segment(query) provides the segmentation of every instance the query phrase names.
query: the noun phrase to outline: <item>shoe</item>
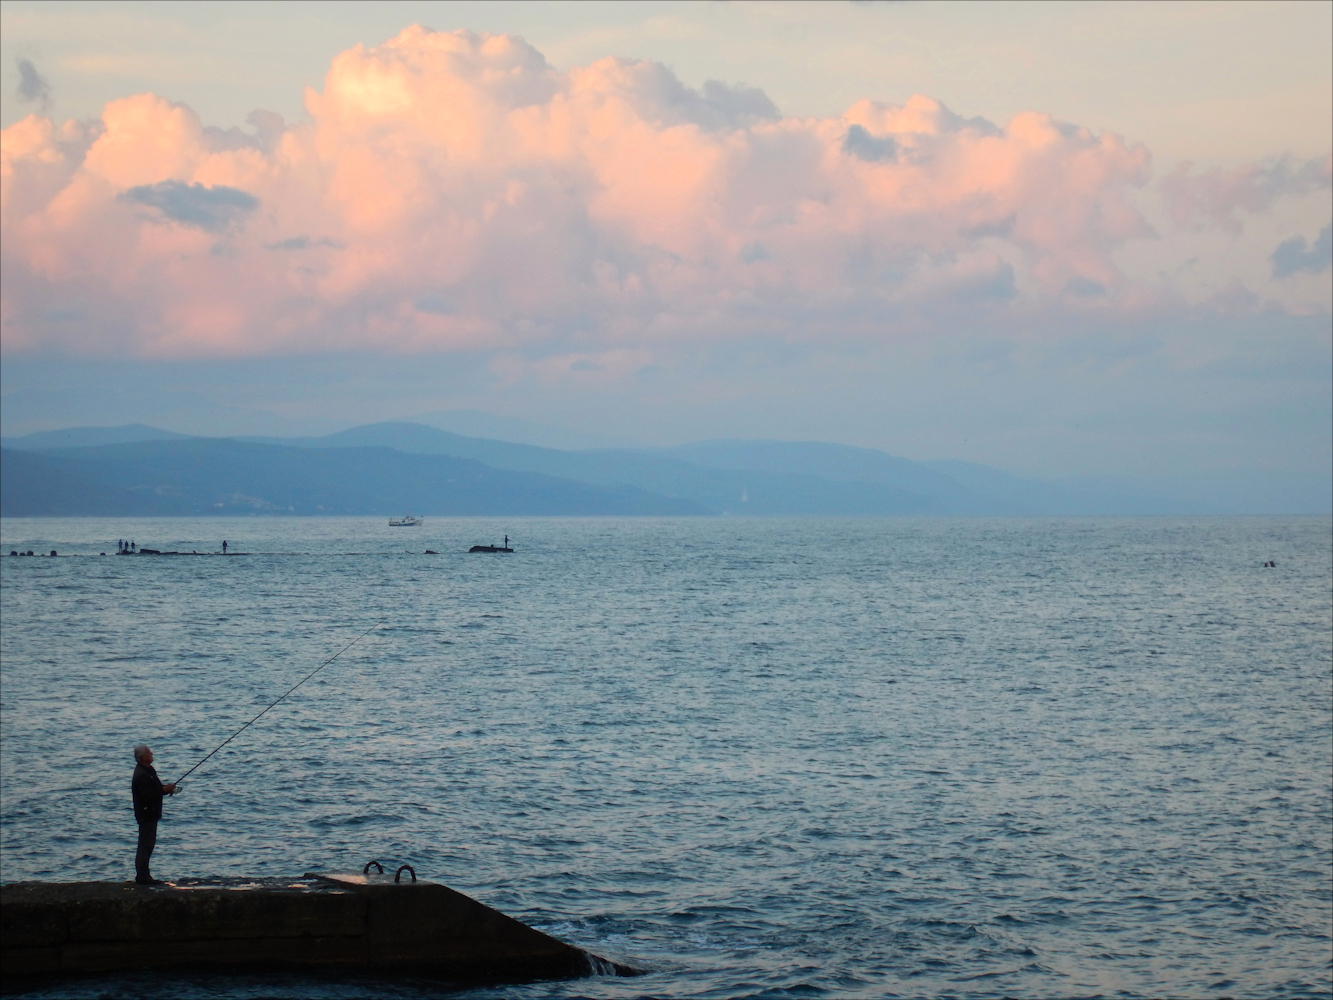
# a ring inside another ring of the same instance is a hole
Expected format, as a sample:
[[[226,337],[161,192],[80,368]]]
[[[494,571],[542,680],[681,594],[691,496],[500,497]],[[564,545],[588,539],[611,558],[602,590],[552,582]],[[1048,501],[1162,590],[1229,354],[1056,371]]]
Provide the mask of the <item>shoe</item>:
[[[136,877],[135,882],[144,885],[158,885],[163,884],[162,881],[151,877]]]

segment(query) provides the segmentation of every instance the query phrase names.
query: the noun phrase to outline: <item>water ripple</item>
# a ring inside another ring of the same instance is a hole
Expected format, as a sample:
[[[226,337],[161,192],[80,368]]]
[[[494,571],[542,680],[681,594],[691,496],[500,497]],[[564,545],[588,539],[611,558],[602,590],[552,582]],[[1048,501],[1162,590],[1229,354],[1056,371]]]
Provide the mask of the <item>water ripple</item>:
[[[0,835],[4,878],[126,878],[135,846],[127,792],[132,744],[150,741],[169,780],[383,613],[390,619],[196,772],[168,807],[156,862],[161,875],[274,876],[392,856],[576,945],[650,969],[646,978],[460,990],[469,997],[988,997],[1327,997],[1333,984],[1330,761],[1333,757],[1333,532],[1328,519],[435,520],[413,542],[443,555],[406,554],[401,531],[362,519],[11,520],[0,523],[2,548],[71,553],[58,559],[0,559]],[[423,997],[439,995],[435,984],[358,978],[125,975],[31,996]],[[229,539],[246,557],[156,560],[96,556],[124,536],[189,551]],[[514,557],[477,560],[465,548],[502,532],[517,540]]]

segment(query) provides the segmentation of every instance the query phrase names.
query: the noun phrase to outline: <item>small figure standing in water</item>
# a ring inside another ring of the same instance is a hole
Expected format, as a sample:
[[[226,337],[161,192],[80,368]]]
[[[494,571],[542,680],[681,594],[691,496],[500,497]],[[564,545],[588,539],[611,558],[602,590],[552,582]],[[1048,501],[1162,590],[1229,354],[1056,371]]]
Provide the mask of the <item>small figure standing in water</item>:
[[[222,552],[224,555],[227,554],[228,544],[226,540],[222,540]]]
[[[135,816],[138,826],[138,841],[135,860],[136,883],[151,885],[160,882],[150,875],[150,862],[156,841],[158,823],[161,819],[163,798],[176,792],[176,784],[163,784],[152,765],[154,757],[149,747],[140,743],[134,749],[136,764],[132,780],[132,796]]]

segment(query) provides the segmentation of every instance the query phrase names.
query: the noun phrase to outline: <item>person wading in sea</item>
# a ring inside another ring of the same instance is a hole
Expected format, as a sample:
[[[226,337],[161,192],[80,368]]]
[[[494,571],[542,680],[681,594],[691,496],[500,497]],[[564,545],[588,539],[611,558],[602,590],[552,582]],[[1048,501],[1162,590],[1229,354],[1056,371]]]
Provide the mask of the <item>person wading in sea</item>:
[[[176,784],[162,784],[152,764],[154,757],[148,746],[139,743],[134,749],[135,767],[132,780],[132,793],[134,812],[139,831],[135,863],[137,884],[159,884],[150,874],[150,859],[156,843],[158,823],[162,815],[163,796],[175,794]]]

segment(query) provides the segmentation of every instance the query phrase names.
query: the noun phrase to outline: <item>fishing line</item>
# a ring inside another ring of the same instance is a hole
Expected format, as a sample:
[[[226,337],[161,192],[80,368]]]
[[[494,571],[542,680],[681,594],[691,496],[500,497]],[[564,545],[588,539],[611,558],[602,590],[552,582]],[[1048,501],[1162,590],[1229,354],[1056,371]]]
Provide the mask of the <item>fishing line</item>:
[[[329,657],[272,703],[247,722],[212,751],[177,779],[176,783],[178,787],[183,780],[265,714],[326,666],[335,660],[346,651],[385,622],[389,616],[385,616]]]

